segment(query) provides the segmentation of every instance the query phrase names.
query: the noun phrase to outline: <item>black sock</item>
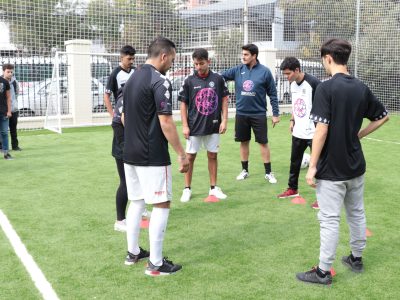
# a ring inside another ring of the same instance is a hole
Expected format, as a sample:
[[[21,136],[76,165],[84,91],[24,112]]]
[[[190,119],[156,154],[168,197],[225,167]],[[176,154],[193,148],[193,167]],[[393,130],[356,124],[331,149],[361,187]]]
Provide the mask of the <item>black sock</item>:
[[[191,187],[189,186],[185,186],[185,190],[187,187],[190,191]]]
[[[246,170],[247,173],[248,171],[248,161],[241,161],[243,171],[244,170]]]
[[[318,267],[317,268],[317,275],[320,277],[325,278],[326,276],[331,274],[330,271],[324,271]]]
[[[211,190],[215,188],[216,187],[211,185],[210,188]]]
[[[266,174],[270,174],[271,172],[271,163],[270,162],[268,163],[264,163],[265,170]]]
[[[362,257],[354,257],[352,253],[351,253],[350,257],[351,261],[354,261],[352,262],[357,261],[361,261],[362,259]]]

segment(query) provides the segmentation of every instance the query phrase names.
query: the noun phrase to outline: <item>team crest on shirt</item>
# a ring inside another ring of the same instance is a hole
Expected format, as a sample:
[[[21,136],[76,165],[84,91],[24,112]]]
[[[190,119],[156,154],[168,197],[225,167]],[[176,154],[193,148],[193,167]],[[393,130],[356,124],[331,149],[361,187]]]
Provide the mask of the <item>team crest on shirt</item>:
[[[247,92],[251,91],[252,90],[254,86],[254,82],[251,80],[248,80],[244,81],[243,85],[243,89]]]
[[[306,103],[305,102],[302,98],[299,98],[295,101],[294,106],[294,111],[295,115],[301,118],[305,117],[307,111],[306,107]]]
[[[212,81],[211,82],[210,80],[209,85],[212,89],[215,85],[216,84]]]

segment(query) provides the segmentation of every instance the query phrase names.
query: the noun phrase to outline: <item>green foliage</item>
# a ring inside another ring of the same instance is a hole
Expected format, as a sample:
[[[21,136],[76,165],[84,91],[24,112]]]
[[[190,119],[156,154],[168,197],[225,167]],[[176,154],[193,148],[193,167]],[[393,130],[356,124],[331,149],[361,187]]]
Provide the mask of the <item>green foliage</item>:
[[[243,43],[243,33],[238,29],[234,29],[229,32],[225,32],[221,33],[217,36],[216,36],[212,42],[214,46],[215,52],[215,58],[218,63],[218,68],[223,70],[231,67],[238,64],[240,62],[241,52],[241,46]]]

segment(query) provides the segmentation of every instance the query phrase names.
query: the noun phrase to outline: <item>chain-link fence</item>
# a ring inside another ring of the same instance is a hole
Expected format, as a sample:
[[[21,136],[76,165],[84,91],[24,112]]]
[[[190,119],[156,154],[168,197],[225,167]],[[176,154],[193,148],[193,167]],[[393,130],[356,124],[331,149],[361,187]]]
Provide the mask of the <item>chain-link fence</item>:
[[[184,77],[192,71],[191,53],[195,48],[204,47],[210,51],[212,58],[212,68],[218,72],[240,63],[241,46],[248,42],[257,44],[260,49],[276,49],[276,68],[271,70],[275,77],[281,105],[290,104],[289,86],[279,71],[279,63],[285,56],[292,55],[301,59],[303,69],[323,80],[328,78],[320,64],[319,47],[324,40],[331,37],[345,38],[352,42],[353,50],[349,65],[352,74],[364,81],[391,112],[400,112],[400,86],[397,82],[399,75],[398,66],[400,62],[400,0],[331,0],[323,1],[301,0],[149,0],[38,0],[26,1],[0,0],[0,64],[11,63],[15,65],[15,74],[20,83],[21,93],[18,99],[23,115],[33,115],[28,106],[33,96],[35,101],[46,103],[36,90],[51,77],[55,51],[65,51],[65,41],[76,39],[90,40],[92,53],[117,53],[121,46],[128,44],[134,46],[139,54],[144,54],[149,43],[158,35],[166,36],[176,43],[178,55],[175,64],[169,74],[176,92]],[[92,64],[92,78],[104,86],[110,70],[118,64],[118,58]],[[234,107],[234,95],[230,105]],[[43,110],[33,114],[42,115]],[[231,83],[228,88],[233,91]]]

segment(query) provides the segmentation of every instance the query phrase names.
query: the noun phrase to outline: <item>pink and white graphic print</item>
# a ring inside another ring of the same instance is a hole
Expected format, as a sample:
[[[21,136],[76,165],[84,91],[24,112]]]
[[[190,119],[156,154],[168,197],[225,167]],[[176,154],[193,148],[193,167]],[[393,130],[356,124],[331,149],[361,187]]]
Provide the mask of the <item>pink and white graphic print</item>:
[[[304,100],[301,98],[299,98],[295,101],[294,106],[294,114],[300,118],[302,118],[306,116],[307,110],[306,104]]]
[[[209,115],[213,113],[217,109],[218,105],[218,96],[215,91],[211,88],[204,88],[197,93],[195,101],[196,107],[199,113],[203,115]]]
[[[243,89],[247,92],[251,91],[252,90],[254,86],[254,82],[251,80],[248,80],[244,81],[243,85]]]

